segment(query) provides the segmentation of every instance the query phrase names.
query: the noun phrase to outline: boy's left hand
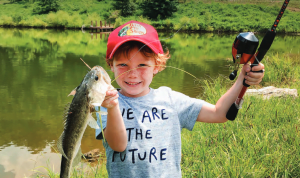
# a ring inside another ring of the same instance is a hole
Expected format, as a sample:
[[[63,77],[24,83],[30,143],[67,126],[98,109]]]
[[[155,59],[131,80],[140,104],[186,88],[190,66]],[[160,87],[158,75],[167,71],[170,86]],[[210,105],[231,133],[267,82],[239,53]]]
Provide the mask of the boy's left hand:
[[[264,77],[264,66],[262,63],[260,63],[256,66],[252,67],[252,70],[249,64],[245,64],[242,69],[242,72],[245,76],[245,83],[249,85],[257,85],[261,82],[263,77]],[[262,70],[263,72],[254,72],[256,71],[260,71]]]

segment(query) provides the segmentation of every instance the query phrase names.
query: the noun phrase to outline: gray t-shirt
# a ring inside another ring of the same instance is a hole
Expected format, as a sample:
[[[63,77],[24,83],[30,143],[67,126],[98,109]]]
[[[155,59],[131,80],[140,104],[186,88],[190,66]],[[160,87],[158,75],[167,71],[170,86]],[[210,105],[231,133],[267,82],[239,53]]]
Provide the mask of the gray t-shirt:
[[[102,143],[106,149],[107,165],[106,164],[109,177],[132,177],[181,177],[181,170],[180,166],[181,158],[181,132],[182,128],[186,128],[192,130],[202,106],[205,102],[202,100],[191,98],[181,93],[174,91],[167,87],[161,87],[157,89],[150,89],[149,93],[144,96],[136,98],[127,97],[119,93],[119,106],[122,114],[126,129],[128,138],[128,144],[126,150],[120,153],[111,149],[107,142]],[[103,139],[101,129],[96,129],[96,139]],[[103,128],[106,128],[106,115],[101,115]],[[100,126],[100,121],[97,113],[97,121]],[[101,111],[106,111],[106,108],[101,107]]]

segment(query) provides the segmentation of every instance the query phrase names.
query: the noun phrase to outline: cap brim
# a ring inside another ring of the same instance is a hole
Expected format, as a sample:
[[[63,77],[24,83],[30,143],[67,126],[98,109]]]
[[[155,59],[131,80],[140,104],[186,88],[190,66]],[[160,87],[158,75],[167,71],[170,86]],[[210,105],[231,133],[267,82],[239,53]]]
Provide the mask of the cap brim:
[[[108,55],[108,59],[111,59],[116,51],[120,46],[126,42],[131,41],[137,41],[142,43],[149,47],[153,52],[157,54],[160,53],[160,50],[159,50],[149,43],[147,45],[147,41],[146,43],[145,41],[138,38],[129,38],[131,39],[127,39],[116,44],[114,48],[111,52],[109,56]]]

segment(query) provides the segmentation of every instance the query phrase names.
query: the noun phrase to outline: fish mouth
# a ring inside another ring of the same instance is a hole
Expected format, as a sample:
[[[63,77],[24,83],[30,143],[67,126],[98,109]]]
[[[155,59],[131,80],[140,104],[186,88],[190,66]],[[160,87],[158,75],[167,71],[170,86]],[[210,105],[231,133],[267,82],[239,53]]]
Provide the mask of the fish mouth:
[[[129,82],[123,81],[127,84],[133,86],[135,86],[143,82]]]

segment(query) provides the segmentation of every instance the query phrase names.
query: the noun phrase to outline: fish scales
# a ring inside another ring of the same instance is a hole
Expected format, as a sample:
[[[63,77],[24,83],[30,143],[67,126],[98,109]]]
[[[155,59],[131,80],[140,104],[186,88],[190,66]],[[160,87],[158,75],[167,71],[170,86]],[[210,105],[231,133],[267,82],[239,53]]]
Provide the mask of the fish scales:
[[[70,106],[65,123],[64,130],[60,138],[59,138],[57,146],[59,151],[62,155],[60,178],[69,178],[72,167],[79,163],[81,159],[81,151],[80,147],[82,138],[88,124],[93,128],[99,128],[96,121],[92,116],[90,112],[94,110],[94,106],[100,106],[103,101],[105,97],[106,92],[109,86],[111,81],[108,75],[104,69],[99,66],[94,66],[91,71],[86,74],[80,85],[71,92],[74,97]]]

